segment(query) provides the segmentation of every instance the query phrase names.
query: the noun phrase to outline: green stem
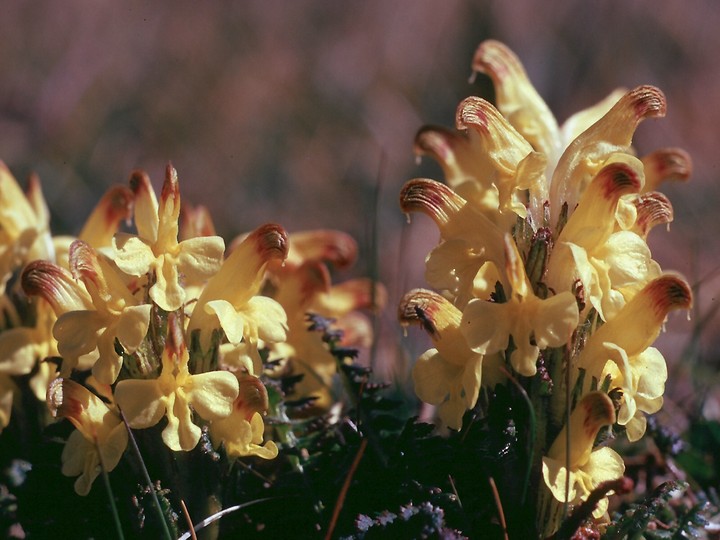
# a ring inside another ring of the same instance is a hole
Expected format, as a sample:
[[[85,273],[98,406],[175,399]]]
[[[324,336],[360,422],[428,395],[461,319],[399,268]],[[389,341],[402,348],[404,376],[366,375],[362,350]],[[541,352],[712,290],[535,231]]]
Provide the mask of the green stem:
[[[108,473],[104,463],[98,443],[96,439],[95,443],[95,447],[99,458],[104,486],[107,494],[117,534],[118,540],[124,540],[124,536],[119,515],[110,482]]]
[[[156,511],[162,527],[165,539],[168,540],[172,540],[172,536],[171,534],[156,492],[148,471],[146,467],[140,451],[131,429],[122,411],[119,412],[127,430],[132,449],[136,456],[142,473],[150,492],[154,507]]]

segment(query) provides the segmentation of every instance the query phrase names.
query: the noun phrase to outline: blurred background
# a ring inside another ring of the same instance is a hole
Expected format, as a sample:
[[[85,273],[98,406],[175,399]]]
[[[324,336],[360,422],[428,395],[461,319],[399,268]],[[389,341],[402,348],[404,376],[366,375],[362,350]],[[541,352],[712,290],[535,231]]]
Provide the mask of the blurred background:
[[[717,390],[719,329],[715,311],[720,283],[719,151],[720,97],[720,7],[715,0],[551,1],[514,0],[366,1],[291,0],[125,2],[5,0],[0,20],[0,156],[23,184],[31,171],[39,173],[52,215],[54,233],[76,233],[94,205],[110,184],[126,182],[132,169],[144,168],[159,189],[168,160],[178,169],[184,201],[209,207],[219,234],[228,239],[268,221],[280,222],[290,231],[333,227],[354,234],[362,248],[360,262],[338,280],[373,272],[373,224],[377,223],[378,274],[391,293],[380,334],[388,365],[400,375],[424,348],[419,332],[404,341],[394,318],[394,307],[403,291],[423,284],[423,259],[439,238],[434,224],[418,215],[409,227],[396,202],[403,182],[418,175],[441,179],[439,168],[426,160],[417,165],[411,150],[415,132],[426,123],[452,126],[456,104],[467,95],[493,96],[485,76],[469,84],[470,63],[477,44],[488,37],[504,41],[519,55],[534,83],[560,121],[606,96],[614,87],[653,84],[663,89],[668,99],[668,117],[642,124],[634,139],[640,155],[664,146],[683,146],[695,159],[692,181],[664,189],[674,203],[676,220],[669,232],[653,231],[650,246],[663,268],[679,270],[699,289],[693,320],[672,316],[659,345],[671,365],[669,398],[686,406],[702,406],[720,418],[719,398],[699,399]],[[682,357],[688,346],[694,347],[692,362]]]

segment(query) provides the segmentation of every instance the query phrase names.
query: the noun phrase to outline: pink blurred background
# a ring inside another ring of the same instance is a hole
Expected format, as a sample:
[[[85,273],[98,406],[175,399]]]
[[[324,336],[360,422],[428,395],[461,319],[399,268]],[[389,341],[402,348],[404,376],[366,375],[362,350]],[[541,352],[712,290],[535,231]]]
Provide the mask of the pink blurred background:
[[[672,316],[660,346],[673,366],[674,399],[683,401],[692,385],[679,384],[693,373],[710,387],[718,387],[718,319],[713,315],[699,333],[696,361],[681,363],[681,353],[705,315],[714,313],[720,281],[715,269],[720,261],[719,175],[720,73],[720,8],[715,0],[555,1],[366,0],[361,2],[298,0],[120,2],[11,0],[3,2],[0,24],[0,156],[23,183],[31,171],[39,172],[51,211],[55,233],[76,233],[98,198],[112,183],[125,183],[132,168],[146,169],[159,189],[168,160],[178,169],[184,200],[210,207],[219,233],[227,239],[267,221],[277,221],[291,231],[322,227],[343,229],[359,239],[362,258],[353,271],[338,279],[371,273],[371,225],[377,213],[379,236],[379,277],[390,289],[390,302],[380,334],[397,372],[425,346],[418,332],[403,342],[394,319],[394,306],[404,290],[423,285],[423,258],[438,238],[435,226],[419,215],[408,228],[397,206],[397,194],[404,181],[420,175],[440,179],[438,166],[427,161],[417,166],[411,151],[414,134],[423,123],[452,125],[456,103],[469,94],[492,96],[486,77],[469,85],[470,61],[478,42],[491,37],[505,42],[520,56],[536,86],[560,120],[606,96],[614,87],[654,83],[666,92],[668,117],[640,125],[635,141],[640,155],[662,146],[682,146],[693,155],[695,168],[691,183],[667,187],[677,217],[669,233],[654,231],[650,238],[655,256],[664,268],[679,270],[701,288],[693,321]],[[381,186],[378,208],[374,193]]]

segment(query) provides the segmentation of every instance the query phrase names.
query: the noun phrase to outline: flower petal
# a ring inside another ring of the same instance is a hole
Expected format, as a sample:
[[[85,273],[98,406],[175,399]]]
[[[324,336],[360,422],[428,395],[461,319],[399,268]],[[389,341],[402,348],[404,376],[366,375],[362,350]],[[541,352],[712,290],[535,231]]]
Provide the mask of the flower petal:
[[[122,411],[130,426],[137,429],[151,427],[157,424],[166,412],[167,398],[163,394],[157,380],[146,380],[128,379],[119,381],[115,389],[115,400]]]
[[[203,282],[216,273],[217,273],[222,263],[225,247],[224,240],[220,237],[214,236],[186,239],[179,244],[179,251],[177,257],[177,263],[179,270],[183,277],[185,283],[192,284],[198,284]]]
[[[206,313],[214,313],[217,317],[220,326],[224,331],[229,342],[233,344],[238,344],[242,340],[245,329],[246,320],[243,314],[237,312],[233,305],[225,300],[211,300],[205,306]],[[209,328],[201,328],[201,331],[209,335]]]
[[[173,393],[168,398],[168,406],[167,413],[168,423],[162,434],[163,441],[172,451],[187,451],[191,450],[196,446],[201,434],[201,428],[192,422],[192,412],[186,400],[178,393]]]
[[[143,341],[147,333],[149,325],[151,306],[149,303],[143,305],[126,307],[121,314],[115,330],[117,338],[128,353],[134,353]]]
[[[130,275],[137,276],[141,276],[147,273],[150,269],[156,258],[152,248],[143,240],[133,235],[125,233],[117,233],[113,239],[114,254],[113,258],[119,269]]]
[[[64,314],[59,317],[53,328],[53,335],[58,342],[58,350],[61,356],[67,356],[76,358],[91,352],[97,347],[98,331],[105,327],[105,322],[97,311],[73,311]]]
[[[248,319],[257,327],[257,337],[269,343],[275,343],[285,341],[287,333],[287,316],[282,306],[277,302],[270,298],[262,296],[254,296],[247,303],[243,311]],[[254,336],[246,336],[252,342]]]
[[[453,381],[461,372],[458,367],[448,363],[438,352],[436,349],[430,349],[420,356],[416,362],[412,372],[412,376],[416,393],[421,400],[430,404],[437,405],[443,402],[447,398]]]
[[[229,372],[214,371],[191,376],[189,385],[185,386],[187,400],[203,419],[212,420],[228,416],[233,411],[233,403],[238,395],[238,382],[236,376]]]

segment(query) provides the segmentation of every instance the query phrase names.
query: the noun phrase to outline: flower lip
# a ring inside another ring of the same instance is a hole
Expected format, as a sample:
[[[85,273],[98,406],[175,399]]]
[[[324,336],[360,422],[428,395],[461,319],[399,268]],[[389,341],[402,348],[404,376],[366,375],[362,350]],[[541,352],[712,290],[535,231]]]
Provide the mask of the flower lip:
[[[659,88],[649,85],[638,86],[627,94],[627,99],[632,103],[637,119],[665,117],[666,113],[667,107],[666,99],[663,93]]]
[[[600,178],[603,194],[606,199],[616,201],[623,195],[639,192],[642,186],[642,180],[634,169],[625,163],[617,162],[608,165],[599,171],[598,175]]]
[[[458,135],[445,128],[436,126],[423,126],[416,134],[413,145],[413,150],[416,156],[429,155],[441,162],[445,162],[451,154],[451,141]]]
[[[460,130],[465,130],[471,127],[475,128],[482,132],[489,132],[489,127],[491,123],[498,123],[502,122],[502,118],[498,111],[487,101],[474,95],[464,99],[457,108],[456,117],[456,128]]]
[[[141,170],[134,170],[131,174],[129,181],[129,185],[132,192],[136,197],[142,192],[148,192],[153,194],[150,181],[149,176],[145,171]]]
[[[69,264],[73,277],[80,280],[89,280],[97,285],[99,279],[97,269],[94,264],[97,256],[94,250],[85,242],[81,240],[76,240],[71,245],[69,249]]]
[[[635,203],[637,210],[637,216],[635,226],[639,229],[641,234],[646,237],[650,230],[657,225],[672,222],[674,218],[673,208],[668,198],[663,194],[659,192],[651,192],[639,196]]]
[[[524,69],[515,53],[502,43],[495,40],[484,40],[477,48],[472,61],[472,70],[475,72],[480,72],[488,74],[493,80],[497,84],[513,72],[524,74]]]
[[[274,223],[270,223],[261,226],[251,233],[255,245],[258,253],[263,261],[268,261],[276,259],[283,260],[287,258],[289,248],[288,235],[283,227]]]
[[[690,309],[692,306],[692,292],[688,284],[679,276],[672,274],[665,274],[654,280],[645,287],[645,291],[651,299],[653,309],[656,313],[664,318],[671,311],[677,309]]]
[[[175,204],[178,204],[179,194],[179,187],[177,171],[169,162],[166,167],[166,172],[165,181],[162,186],[161,197],[162,200],[166,201],[171,198],[176,201]]]
[[[440,330],[452,325],[459,326],[461,314],[441,295],[429,290],[417,288],[406,293],[401,300],[398,307],[398,320],[404,326],[411,324],[419,324],[434,340],[440,337]]]
[[[689,154],[685,150],[678,148],[664,148],[655,151],[647,155],[642,158],[646,176],[646,181],[645,190],[650,191],[655,190],[662,181],[687,181],[692,173],[692,160]]]
[[[423,212],[438,223],[447,223],[450,219],[450,215],[459,211],[466,202],[450,188],[444,184],[430,179],[417,178],[407,182],[400,191],[400,207],[404,213],[415,211]]]

